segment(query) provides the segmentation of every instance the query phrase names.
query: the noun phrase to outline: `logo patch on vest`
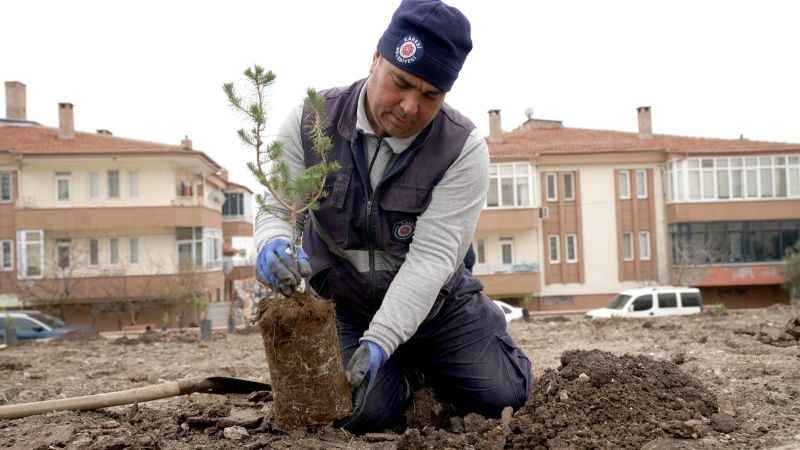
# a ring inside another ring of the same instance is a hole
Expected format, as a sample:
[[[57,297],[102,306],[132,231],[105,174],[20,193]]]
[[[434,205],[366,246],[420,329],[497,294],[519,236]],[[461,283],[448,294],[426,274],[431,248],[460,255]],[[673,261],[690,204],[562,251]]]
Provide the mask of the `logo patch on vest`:
[[[396,222],[393,226],[393,236],[395,240],[406,241],[410,240],[413,236],[415,228],[415,222],[408,220],[401,220],[403,221]]]
[[[398,63],[406,65],[412,64],[421,59],[423,55],[423,45],[419,38],[413,35],[408,35],[401,39],[400,39],[396,45],[395,54],[395,58]]]

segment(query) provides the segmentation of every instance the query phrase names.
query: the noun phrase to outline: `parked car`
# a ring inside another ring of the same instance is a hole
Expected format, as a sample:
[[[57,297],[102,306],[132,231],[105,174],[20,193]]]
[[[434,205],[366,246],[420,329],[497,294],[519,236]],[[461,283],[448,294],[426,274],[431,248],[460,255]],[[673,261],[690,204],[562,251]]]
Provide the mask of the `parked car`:
[[[523,317],[523,312],[522,308],[516,307],[503,302],[496,300],[492,301],[502,310],[507,322],[511,322],[513,320],[519,319]]]
[[[5,341],[6,325],[9,322],[13,323],[18,340],[29,340],[60,337],[69,333],[79,331],[86,331],[91,328],[85,327],[72,326],[58,318],[38,311],[30,310],[18,311],[0,312],[0,339]]]
[[[701,312],[703,308],[702,294],[699,289],[686,287],[649,287],[624,291],[616,296],[607,307],[592,310],[586,313],[587,318],[609,318],[613,317],[630,318],[643,318],[664,316],[697,314]]]

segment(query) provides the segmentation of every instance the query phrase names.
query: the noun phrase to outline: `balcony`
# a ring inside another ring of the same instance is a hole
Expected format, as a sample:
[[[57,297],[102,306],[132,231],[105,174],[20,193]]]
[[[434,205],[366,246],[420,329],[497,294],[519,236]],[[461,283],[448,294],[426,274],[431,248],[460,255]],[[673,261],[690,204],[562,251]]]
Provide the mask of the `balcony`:
[[[244,217],[242,216],[237,220],[229,216],[224,216],[222,225],[223,233],[226,239],[232,237],[252,237],[254,231],[252,221],[245,221]]]
[[[485,287],[484,291],[487,296],[495,298],[500,297],[520,297],[538,292],[540,291],[540,280],[538,263],[523,263],[525,264],[505,265],[497,266],[478,264],[475,267],[473,272]]]
[[[61,231],[84,230],[88,231],[108,229],[156,227],[195,227],[222,228],[222,218],[220,212],[201,206],[155,206],[151,207],[109,207],[87,208],[55,208],[25,209],[17,210],[15,224],[17,229],[41,229],[51,231]]]
[[[503,230],[513,231],[516,230],[528,230],[538,228],[538,222],[539,208],[504,208],[490,209],[484,208],[481,213],[478,222],[476,232],[487,232]]]

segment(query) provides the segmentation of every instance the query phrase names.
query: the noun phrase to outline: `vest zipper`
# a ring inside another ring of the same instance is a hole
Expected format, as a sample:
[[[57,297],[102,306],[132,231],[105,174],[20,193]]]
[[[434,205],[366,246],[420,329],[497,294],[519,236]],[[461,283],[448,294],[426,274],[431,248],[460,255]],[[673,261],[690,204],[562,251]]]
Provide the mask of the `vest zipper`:
[[[369,280],[368,303],[372,303],[375,296],[375,240],[373,234],[373,201],[376,193],[372,191],[371,175],[371,171],[381,149],[383,137],[379,137],[375,151],[368,167],[367,176],[367,193],[368,191],[367,200],[366,219],[368,243],[369,261]]]

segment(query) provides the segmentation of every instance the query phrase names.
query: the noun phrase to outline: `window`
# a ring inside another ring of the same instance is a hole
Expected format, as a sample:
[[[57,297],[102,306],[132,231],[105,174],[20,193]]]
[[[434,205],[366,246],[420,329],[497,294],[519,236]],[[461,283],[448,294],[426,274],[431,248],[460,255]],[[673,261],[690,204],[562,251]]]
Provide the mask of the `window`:
[[[546,176],[547,201],[558,201],[558,182],[556,173],[548,173]]]
[[[647,198],[648,193],[647,192],[647,174],[646,170],[641,169],[636,171],[637,198],[642,199]]]
[[[111,170],[107,172],[108,190],[108,198],[120,198],[120,187],[119,170]]]
[[[489,186],[486,205],[488,207],[529,207],[533,205],[532,177],[533,177],[529,162],[523,163],[513,163],[491,164],[489,170]]]
[[[223,215],[230,216],[240,216],[245,214],[244,209],[244,193],[226,193],[222,211]]]
[[[222,266],[222,231],[219,229],[213,229],[205,228],[202,230],[205,243],[205,247],[206,253],[204,261],[206,268],[217,268]]]
[[[139,198],[139,171],[133,171],[129,171],[129,196],[132,198]]]
[[[659,308],[673,308],[677,307],[677,293],[659,293],[657,295]]]
[[[619,197],[622,199],[630,199],[630,175],[628,170],[620,170],[618,173],[618,179]]]
[[[731,198],[739,199],[744,197],[744,183],[743,160],[742,158],[731,158],[730,162],[731,194]]]
[[[115,265],[119,264],[120,260],[119,259],[119,239],[115,238],[111,238],[109,242],[110,254],[110,261],[109,259],[110,264]]]
[[[131,264],[135,264],[139,263],[139,239],[135,237],[129,238],[129,261]]]
[[[800,236],[800,220],[783,220],[781,221],[742,221],[687,223],[668,225],[671,235],[673,259],[678,265],[695,264],[721,264],[778,261],[782,259],[787,248],[795,244]]]
[[[702,185],[703,199],[706,200],[715,198],[714,169],[714,159],[701,159],[702,177]]]
[[[650,260],[650,233],[646,231],[639,233],[640,260]]]
[[[553,264],[560,262],[560,244],[558,235],[552,235],[548,237],[549,262]]]
[[[0,243],[0,271],[9,271],[13,270],[13,241],[9,240],[2,240]]]
[[[749,157],[745,159],[746,172],[745,170],[746,178],[746,184],[747,188],[746,193],[748,198],[754,198],[758,197],[758,159],[754,157]]]
[[[99,264],[99,241],[96,239],[90,239],[89,244],[89,260],[90,258],[89,265],[95,266]]]
[[[564,199],[568,201],[575,200],[575,184],[574,173],[570,172],[566,172],[568,173],[564,173]]]
[[[66,172],[55,172],[56,188],[56,198],[58,202],[68,202],[70,199],[70,173]]]
[[[727,158],[718,158],[716,161],[716,166],[717,198],[722,199],[726,199],[730,198],[730,173],[728,165],[729,162]]]
[[[787,197],[787,175],[786,158],[781,156],[773,158],[774,165],[775,197],[783,198]]]
[[[502,264],[507,265],[513,264],[513,238],[509,237],[502,237],[500,238],[502,257]]]
[[[43,230],[25,230],[18,232],[18,240],[20,260],[20,278],[41,278],[43,275],[44,245]]]
[[[578,259],[577,254],[577,235],[573,234],[568,234],[565,241],[566,247],[566,257],[567,263],[576,263]]]
[[[203,251],[202,227],[178,227],[176,230],[176,236],[178,255],[179,270],[186,270],[195,267],[202,267],[203,261]]]
[[[12,198],[11,185],[11,173],[9,172],[0,171],[0,202],[10,202]]]
[[[648,294],[639,297],[634,300],[633,305],[633,311],[646,311],[652,309],[653,304],[652,295]]]
[[[70,267],[71,247],[71,243],[69,239],[58,239],[57,242],[57,263],[59,269],[67,269]]]
[[[625,232],[623,235],[623,261],[633,261],[633,234],[629,232]]]
[[[691,292],[682,292],[681,297],[682,307],[697,307],[701,306],[702,301],[699,293]]]
[[[89,199],[95,199],[99,198],[100,184],[99,176],[97,172],[89,172],[88,177]]]
[[[485,241],[484,239],[479,239],[476,246],[477,248],[477,262],[480,264],[485,264],[486,260],[486,256]]]
[[[771,166],[772,158],[770,157],[759,157],[758,159],[760,183],[760,196],[763,198],[770,198],[774,196],[773,185],[773,171]]]

